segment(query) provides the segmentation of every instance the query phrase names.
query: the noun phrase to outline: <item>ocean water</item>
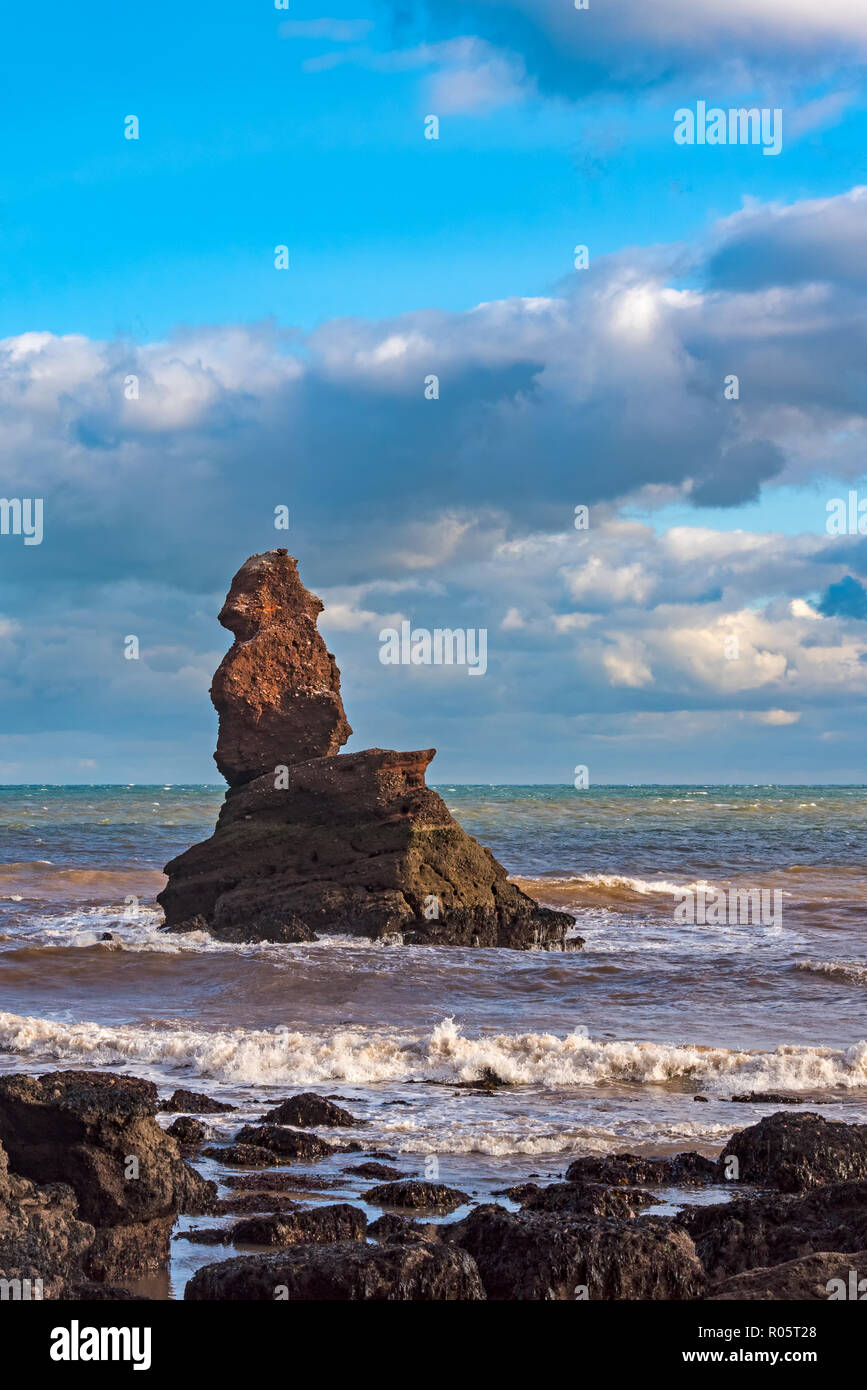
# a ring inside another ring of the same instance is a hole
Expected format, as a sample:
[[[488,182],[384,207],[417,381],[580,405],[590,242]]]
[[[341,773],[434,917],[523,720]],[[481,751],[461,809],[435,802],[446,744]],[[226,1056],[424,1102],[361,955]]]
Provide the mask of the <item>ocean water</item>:
[[[555,954],[378,945],[336,936],[308,945],[227,945],[201,934],[165,935],[154,900],[168,858],[211,832],[223,794],[218,787],[29,787],[0,788],[0,1071],[109,1066],[151,1078],[167,1091],[181,1084],[231,1100],[240,1112],[214,1120],[214,1137],[227,1136],[286,1094],[306,1088],[342,1098],[368,1128],[346,1134],[392,1154],[406,1172],[425,1172],[482,1198],[508,1182],[559,1174],[573,1155],[625,1150],[661,1154],[692,1148],[714,1155],[734,1131],[778,1106],[731,1104],[731,1094],[760,1088],[793,1092],[840,1120],[867,1120],[867,788],[766,786],[643,787],[439,786],[451,811],[539,901],[571,911],[587,944],[581,952]],[[685,892],[730,894],[765,889],[767,912],[690,922],[675,916]],[[190,1268],[231,1252],[182,1242],[167,1292],[177,1292]],[[315,1166],[333,1184],[326,1196],[359,1198],[359,1182],[343,1178],[346,1158]],[[457,1087],[487,1066],[514,1085],[488,1095]]]

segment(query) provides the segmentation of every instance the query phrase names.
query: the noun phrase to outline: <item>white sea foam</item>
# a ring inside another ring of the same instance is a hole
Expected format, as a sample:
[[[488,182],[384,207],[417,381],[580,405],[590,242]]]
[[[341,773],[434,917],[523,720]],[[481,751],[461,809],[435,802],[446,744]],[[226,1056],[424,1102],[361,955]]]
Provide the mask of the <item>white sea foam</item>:
[[[805,960],[796,962],[796,969],[803,971],[827,976],[848,983],[860,986],[867,986],[867,962],[837,961],[822,961]]]
[[[589,874],[555,877],[550,875],[540,879],[521,878],[522,882],[535,884],[541,892],[546,885],[571,886],[577,888],[626,890],[643,896],[652,895],[673,895],[687,891],[696,892],[700,891],[711,892],[717,885],[703,879],[680,884],[664,878],[651,879],[619,874],[589,873]]]
[[[138,1064],[170,1071],[181,1070],[227,1084],[312,1085],[330,1081],[363,1084],[417,1080],[449,1082],[477,1079],[483,1067],[490,1067],[508,1082],[556,1087],[590,1087],[622,1082],[660,1084],[686,1080],[713,1093],[729,1088],[802,1090],[867,1087],[867,1040],[843,1050],[825,1047],[781,1046],[772,1051],[745,1051],[629,1040],[595,1040],[578,1031],[563,1037],[548,1033],[495,1034],[469,1038],[453,1020],[445,1019],[427,1035],[415,1036],[395,1029],[343,1028],[316,1031],[254,1030],[209,1031],[172,1025],[147,1028],[130,1026],[108,1027],[88,1022],[74,1024],[0,1012],[0,1049],[27,1060],[60,1061],[94,1066]]]

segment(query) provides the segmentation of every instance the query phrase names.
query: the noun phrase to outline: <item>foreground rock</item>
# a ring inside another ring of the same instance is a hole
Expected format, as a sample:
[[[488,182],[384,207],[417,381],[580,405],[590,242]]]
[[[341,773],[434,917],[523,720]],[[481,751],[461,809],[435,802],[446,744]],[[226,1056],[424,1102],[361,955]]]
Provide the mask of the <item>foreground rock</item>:
[[[508,880],[505,869],[458,825],[439,796],[425,785],[425,773],[435,751],[399,752],[377,749],[351,754],[336,753],[350,732],[340,704],[338,672],[314,626],[322,604],[299,581],[295,560],[280,550],[250,558],[236,576],[220,618],[237,639],[216,675],[212,695],[220,716],[217,762],[230,784],[214,835],[167,865],[168,884],[159,896],[169,931],[206,930],[223,940],[309,942],[319,930],[398,939],[409,943],[564,950],[572,917],[541,907]]]
[[[573,1161],[566,1170],[567,1181],[580,1183],[598,1183],[615,1186],[703,1185],[721,1180],[717,1163],[695,1152],[686,1152],[671,1158],[649,1158],[624,1153],[605,1156],[586,1156]]]
[[[396,1242],[401,1244],[435,1240],[439,1240],[439,1229],[436,1225],[408,1219],[390,1211],[368,1225],[366,1234],[381,1243]]]
[[[91,1281],[70,1285],[65,1288],[60,1296],[65,1301],[81,1301],[85,1302],[98,1301],[125,1302],[132,1301],[151,1301],[147,1296],[132,1293],[122,1286],[96,1283]]]
[[[441,1241],[457,1244],[474,1256],[488,1299],[505,1300],[606,1300],[633,1299],[686,1300],[702,1297],[707,1279],[688,1232],[674,1224],[651,1217],[636,1221],[584,1220],[531,1212],[512,1213],[497,1205],[484,1205],[456,1225],[443,1228]]]
[[[304,1159],[313,1159],[326,1156],[340,1151],[338,1147],[315,1135],[284,1128],[273,1124],[243,1126],[235,1137],[236,1145],[256,1148],[269,1151],[280,1156]]]
[[[190,1147],[199,1147],[204,1143],[207,1137],[207,1130],[201,1122],[189,1116],[183,1115],[174,1120],[172,1124],[167,1127],[166,1133],[176,1140],[180,1145]]]
[[[202,1150],[202,1156],[229,1166],[239,1167],[262,1168],[270,1167],[282,1161],[279,1155],[264,1147],[245,1143],[223,1146],[213,1146]]]
[[[282,1192],[264,1190],[243,1192],[238,1195],[223,1199],[218,1199],[215,1214],[266,1213],[291,1211],[298,1206],[298,1201]]]
[[[199,1093],[183,1089],[176,1089],[172,1096],[160,1104],[159,1109],[161,1113],[187,1114],[192,1115],[225,1113],[235,1111],[237,1107],[220,1101]]]
[[[739,1182],[761,1186],[773,1186],[784,1192],[800,1192],[824,1183],[837,1183],[867,1178],[867,1126],[830,1121],[812,1112],[794,1114],[778,1112],[735,1134],[723,1151],[718,1164],[720,1175],[724,1174],[727,1159],[737,1157]]]
[[[333,1243],[351,1240],[364,1240],[367,1227],[367,1218],[362,1210],[347,1203],[337,1203],[307,1210],[253,1217],[236,1223],[230,1236],[234,1244],[248,1244],[286,1246],[308,1242]]]
[[[388,1164],[377,1161],[367,1161],[345,1169],[346,1174],[360,1177],[367,1180],[398,1181],[405,1179],[406,1175],[403,1171]]]
[[[447,1214],[472,1201],[470,1196],[462,1191],[442,1185],[408,1179],[401,1181],[383,1183],[368,1189],[364,1195],[365,1200],[375,1205],[417,1210],[425,1210]]]
[[[792,1196],[770,1195],[746,1197],[710,1206],[685,1207],[678,1218],[693,1238],[698,1254],[711,1277],[717,1279],[762,1266],[772,1266],[822,1251],[856,1251],[867,1247],[867,1181],[818,1186],[804,1195]]]
[[[531,1212],[562,1213],[574,1216],[631,1219],[648,1207],[659,1203],[659,1199],[647,1191],[619,1187],[609,1188],[601,1185],[567,1182],[538,1188],[525,1196],[521,1203],[523,1210]]]
[[[6,1153],[0,1145],[0,1279],[10,1281],[11,1296],[24,1300],[57,1298],[70,1281],[82,1279],[86,1258],[95,1238],[94,1227],[78,1219],[78,1204],[73,1190],[63,1183],[50,1184],[43,1187],[10,1173]]]
[[[862,1300],[867,1294],[867,1280],[861,1281],[863,1272],[867,1270],[867,1248],[851,1254],[821,1252],[786,1262],[772,1268],[759,1268],[735,1276],[715,1288],[708,1296],[710,1301],[762,1300],[767,1301],[824,1301],[855,1299]]]
[[[397,1301],[451,1301],[484,1299],[485,1295],[474,1260],[462,1249],[427,1243],[369,1245],[358,1241],[318,1246],[310,1245],[272,1255],[242,1257],[211,1265],[197,1271],[185,1288],[184,1300]]]
[[[159,1268],[168,1256],[171,1229],[178,1212],[206,1212],[214,1203],[216,1190],[183,1161],[176,1142],[162,1130],[155,1118],[158,1102],[154,1085],[128,1076],[66,1070],[37,1078],[18,1074],[0,1079],[0,1140],[7,1150],[11,1170],[38,1183],[68,1183],[76,1195],[79,1218],[96,1229],[85,1263],[86,1274],[99,1281],[130,1277]]]
[[[361,1123],[351,1113],[329,1100],[312,1093],[303,1093],[283,1101],[264,1115],[260,1123],[267,1123],[293,1125],[301,1128],[324,1127],[351,1127]]]

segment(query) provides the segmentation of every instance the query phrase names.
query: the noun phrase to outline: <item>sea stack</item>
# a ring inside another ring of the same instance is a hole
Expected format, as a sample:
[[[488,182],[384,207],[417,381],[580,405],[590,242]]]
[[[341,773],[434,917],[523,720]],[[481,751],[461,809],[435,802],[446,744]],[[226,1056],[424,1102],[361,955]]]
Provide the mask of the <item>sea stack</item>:
[[[296,560],[282,549],[250,557],[236,574],[219,618],[236,639],[215,675],[210,695],[220,718],[215,762],[230,785],[212,838],[185,851],[165,867],[169,882],[159,896],[168,931],[206,930],[223,941],[315,941],[317,932],[392,938],[406,943],[556,950],[580,947],[580,938],[565,939],[572,917],[541,907],[508,880],[506,870],[456,823],[439,795],[425,785],[425,772],[436,750],[402,752],[379,749],[339,753],[351,733],[342,704],[339,671],[315,625],[323,604],[300,582]]]

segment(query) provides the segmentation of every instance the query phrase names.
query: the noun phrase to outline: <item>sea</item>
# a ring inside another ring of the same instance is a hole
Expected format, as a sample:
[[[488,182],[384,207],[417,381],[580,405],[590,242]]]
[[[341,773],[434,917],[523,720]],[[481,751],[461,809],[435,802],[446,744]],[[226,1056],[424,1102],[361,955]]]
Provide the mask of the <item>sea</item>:
[[[733,1094],[779,1091],[830,1118],[867,1122],[867,786],[438,786],[463,828],[491,849],[517,883],[542,903],[571,912],[584,949],[558,953],[377,944],[336,934],[305,945],[221,944],[204,933],[165,934],[156,900],[167,860],[211,833],[224,790],[216,786],[28,786],[0,787],[0,1072],[106,1068],[152,1079],[166,1096],[179,1085],[206,1092],[239,1108],[208,1120],[216,1144],[285,1096],[307,1089],[336,1098],[364,1122],[360,1130],[326,1132],[331,1139],[360,1139],[404,1172],[448,1184],[480,1202],[518,1182],[556,1179],[575,1155],[619,1152],[664,1155],[690,1149],[715,1156],[733,1132],[782,1107],[777,1102],[732,1102]],[[293,1166],[305,1199],[364,1202],[364,1184],[348,1173],[349,1155]],[[239,1252],[180,1239],[167,1275],[148,1284],[153,1297],[179,1297],[194,1267]],[[486,1067],[507,1085],[473,1089]],[[209,1159],[200,1170],[219,1180],[228,1172]]]

